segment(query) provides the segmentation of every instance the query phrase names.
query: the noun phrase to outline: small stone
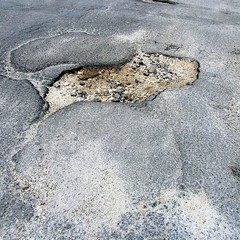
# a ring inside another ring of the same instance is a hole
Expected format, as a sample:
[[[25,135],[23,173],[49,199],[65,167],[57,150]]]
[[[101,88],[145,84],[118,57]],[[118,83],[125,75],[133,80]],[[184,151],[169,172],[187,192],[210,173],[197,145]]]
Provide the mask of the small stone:
[[[113,88],[117,88],[118,84],[115,82],[111,82],[111,87]]]
[[[149,72],[146,70],[144,70],[143,75],[148,76],[149,76]]]
[[[113,94],[114,93],[118,92],[118,89],[112,89]]]
[[[148,68],[149,73],[153,73],[156,74],[157,72],[157,66],[155,65],[150,65],[149,70]]]
[[[108,90],[104,90],[103,93],[104,96],[108,96],[109,95],[109,91]]]
[[[87,92],[85,91],[81,91],[80,93],[79,91],[79,96],[82,97],[86,98],[87,94]]]
[[[77,96],[77,92],[78,91],[74,90],[69,94],[73,97]]]
[[[120,99],[112,98],[111,101],[114,102],[120,102]]]
[[[85,81],[81,80],[80,80],[79,84],[82,86],[85,85]]]
[[[122,99],[126,99],[128,96],[126,93],[122,93],[121,96]]]
[[[125,85],[121,82],[119,82],[117,83],[118,87],[123,87]],[[130,75],[128,74],[125,76],[128,77]]]
[[[120,94],[124,92],[125,90],[125,88],[121,87],[119,88],[118,89],[118,93],[120,93]]]
[[[114,98],[112,97],[111,96],[108,100],[108,101],[113,102]]]
[[[69,82],[65,82],[64,81],[63,86],[69,86],[71,84]]]
[[[121,96],[119,93],[115,93],[113,96],[115,99],[120,100]]]
[[[53,86],[56,88],[60,88],[60,83],[59,82],[55,82]]]

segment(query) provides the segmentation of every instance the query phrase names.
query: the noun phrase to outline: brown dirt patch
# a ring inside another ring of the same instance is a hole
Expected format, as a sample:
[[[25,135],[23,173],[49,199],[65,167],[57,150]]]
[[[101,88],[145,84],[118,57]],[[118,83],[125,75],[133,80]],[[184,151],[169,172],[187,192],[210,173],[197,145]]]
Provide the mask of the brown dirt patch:
[[[72,73],[65,73],[53,86],[49,88],[49,92],[46,98],[50,105],[50,111],[53,112],[64,107],[74,102],[81,101],[113,102],[132,103],[145,101],[147,99],[151,96],[165,89],[181,87],[182,86],[193,83],[197,78],[198,74],[198,63],[193,60],[166,56],[159,54],[151,54],[141,53],[133,58],[130,62],[122,66],[102,67],[88,67],[82,68]]]

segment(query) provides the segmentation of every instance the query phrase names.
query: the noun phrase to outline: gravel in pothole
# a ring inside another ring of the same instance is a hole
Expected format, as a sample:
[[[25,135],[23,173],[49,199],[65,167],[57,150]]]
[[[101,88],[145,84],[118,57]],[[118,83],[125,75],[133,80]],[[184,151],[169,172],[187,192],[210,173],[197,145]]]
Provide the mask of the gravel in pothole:
[[[51,113],[56,111],[74,102],[83,101],[108,102],[115,102],[130,103],[141,102],[156,94],[164,89],[180,87],[192,83],[197,79],[198,71],[198,64],[196,61],[189,59],[165,56],[160,54],[149,54],[143,53],[136,56],[129,62],[122,66],[100,67],[88,67],[82,68],[72,73],[67,73],[65,74],[49,88],[49,92],[46,99],[49,103]]]

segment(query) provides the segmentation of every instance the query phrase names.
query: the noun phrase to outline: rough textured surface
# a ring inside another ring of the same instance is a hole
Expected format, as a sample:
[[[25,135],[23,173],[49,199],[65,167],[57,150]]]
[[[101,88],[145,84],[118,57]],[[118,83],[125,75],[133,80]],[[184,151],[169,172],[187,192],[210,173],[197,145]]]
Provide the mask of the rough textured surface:
[[[48,215],[64,216],[70,221],[82,221],[88,234],[98,233],[102,227],[115,228],[121,216],[131,210],[133,203],[137,204],[141,201],[150,201],[155,199],[162,190],[176,186],[178,177],[181,173],[181,166],[180,153],[174,139],[172,132],[156,119],[134,110],[127,106],[124,107],[118,104],[98,104],[91,103],[82,105],[74,105],[56,113],[39,128],[39,134],[35,137],[35,141],[26,147],[14,157],[16,161],[16,175],[19,181],[27,181],[29,186],[28,192],[47,202],[41,209]]]
[[[83,101],[106,102],[112,102],[133,103],[146,101],[148,99],[153,98],[165,89],[174,88],[178,88],[183,86],[192,84],[197,79],[198,73],[198,63],[191,59],[183,59],[156,54],[140,53],[134,57],[131,61],[123,65],[112,67],[92,67],[82,68],[74,72],[65,74],[50,87],[46,99],[49,104],[49,114],[75,102]]]
[[[23,136],[21,132],[27,129],[31,123],[33,123],[40,115],[43,109],[44,102],[40,97],[38,93],[28,81],[24,80],[19,82],[15,80],[0,76],[0,116],[1,128],[0,143],[1,141],[0,149],[0,153],[1,159],[5,154],[5,153],[11,149]]]
[[[32,203],[27,200],[29,196],[24,200],[22,197],[16,189],[13,179],[12,170],[11,172],[12,166],[11,157],[17,150],[16,146],[20,146],[26,135],[25,133],[30,124],[37,120],[37,119],[42,113],[44,104],[38,93],[28,81],[24,80],[20,82],[0,76],[0,120],[1,124],[0,133],[0,220],[0,232],[1,237],[6,236],[7,239],[12,239],[8,233],[11,228],[15,229],[19,222],[24,223],[28,222],[33,215],[34,211]]]
[[[121,0],[62,1],[50,0],[38,1],[30,0],[0,0],[0,118],[1,122],[0,131],[0,239],[222,239],[238,239],[240,234],[239,204],[240,140],[240,74],[239,70],[240,54],[239,38],[240,6],[239,1],[215,0],[211,1],[203,0],[197,1],[175,0],[173,5],[166,1]],[[105,66],[110,67],[130,61],[138,52],[150,52],[169,55],[175,57],[194,59],[200,63],[199,78],[193,84],[177,89],[167,89],[153,99],[131,106],[119,103],[75,103],[49,116],[42,117],[45,104],[39,95],[45,97],[49,88],[66,72],[80,67]]]

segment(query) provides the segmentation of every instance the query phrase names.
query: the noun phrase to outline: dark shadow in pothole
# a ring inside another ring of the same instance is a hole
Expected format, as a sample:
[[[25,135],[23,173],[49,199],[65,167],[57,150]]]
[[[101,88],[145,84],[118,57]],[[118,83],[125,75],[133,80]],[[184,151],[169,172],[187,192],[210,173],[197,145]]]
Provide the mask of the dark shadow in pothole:
[[[83,101],[104,102],[117,102],[133,104],[137,103],[141,103],[148,100],[152,100],[161,92],[169,88],[176,88],[191,84],[198,78],[198,70],[199,66],[198,62],[192,59],[174,57],[156,53],[139,53],[129,62],[125,64],[116,66],[98,66],[84,67],[68,72],[62,74],[49,89],[46,99],[49,103],[50,107],[50,112],[52,113],[62,108],[75,102]]]
[[[152,3],[150,2],[155,3],[161,3],[175,5],[179,4],[179,3],[169,0],[142,0],[143,2]]]
[[[179,4],[177,2],[166,0],[151,0],[154,2],[158,2],[162,3],[173,4],[174,5]]]

